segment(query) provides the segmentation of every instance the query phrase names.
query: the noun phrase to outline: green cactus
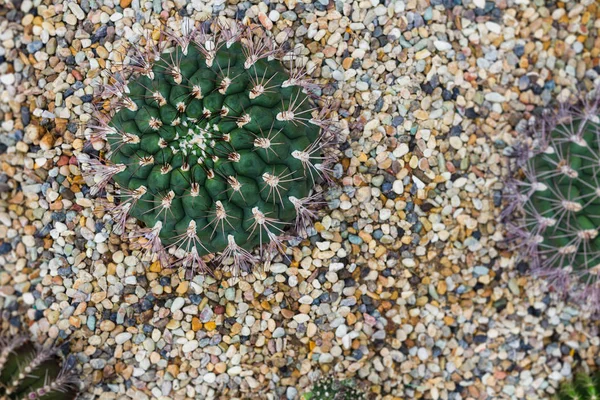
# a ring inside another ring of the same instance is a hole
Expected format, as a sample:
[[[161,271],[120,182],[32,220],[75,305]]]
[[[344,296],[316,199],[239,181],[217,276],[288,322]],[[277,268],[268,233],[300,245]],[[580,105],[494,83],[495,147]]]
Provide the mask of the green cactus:
[[[583,373],[577,374],[572,382],[564,383],[561,387],[556,399],[557,400],[596,400],[600,399],[600,374],[597,373],[594,377]]]
[[[598,165],[591,162],[594,158],[598,158],[597,125],[590,120],[572,120],[566,125],[560,125],[552,132],[551,141],[545,151],[536,155],[531,161],[536,174],[535,178],[530,180],[535,190],[530,199],[531,211],[539,215],[540,221],[549,230],[540,237],[542,246],[556,249],[555,265],[560,268],[570,267],[588,272],[588,268],[596,265],[598,259],[589,259],[585,249],[591,250],[594,256],[600,249],[600,238],[596,229],[600,224],[600,207],[599,187],[596,186]],[[565,129],[573,129],[576,136],[564,137]],[[595,261],[594,265],[587,265],[591,261]]]
[[[35,345],[24,336],[6,336],[0,337],[0,400],[67,400],[77,398],[79,380],[62,365],[62,361],[54,348],[43,348]]]
[[[308,219],[315,215],[309,208],[315,199],[312,190],[318,178],[326,178],[331,157],[325,153],[332,138],[333,125],[327,117],[330,108],[318,108],[313,98],[312,85],[306,81],[302,70],[286,70],[277,56],[283,54],[265,34],[237,23],[213,23],[210,34],[205,24],[181,36],[168,34],[174,47],[164,51],[161,46],[148,51],[138,51],[130,66],[136,74],[127,82],[118,81],[106,91],[115,101],[116,113],[93,128],[97,137],[107,140],[111,149],[106,163],[83,157],[82,162],[95,179],[97,192],[113,179],[120,191],[120,204],[112,208],[117,228],[121,230],[127,218],[132,215],[147,227],[140,234],[148,239],[147,248],[158,253],[166,264],[166,249],[171,250],[184,266],[207,270],[204,257],[212,254],[216,262],[228,261],[236,273],[257,261],[250,251],[267,244],[270,251],[282,249],[281,240],[290,224],[302,233]]]
[[[556,116],[547,121],[534,144],[518,151],[520,166],[524,173],[524,179],[510,181],[507,185],[509,196],[509,205],[504,212],[505,217],[510,217],[507,227],[510,236],[520,244],[519,254],[528,254],[535,273],[548,278],[556,289],[575,298],[584,305],[596,312],[600,311],[600,289],[598,279],[600,271],[600,237],[597,232],[600,225],[600,181],[598,174],[600,167],[600,124],[598,103],[595,99],[573,107],[563,107]],[[522,215],[521,219],[514,220],[513,215]]]
[[[336,380],[332,378],[325,378],[315,383],[311,391],[303,395],[303,400],[362,400],[367,398],[364,393],[353,387],[353,381],[348,379],[346,380]]]

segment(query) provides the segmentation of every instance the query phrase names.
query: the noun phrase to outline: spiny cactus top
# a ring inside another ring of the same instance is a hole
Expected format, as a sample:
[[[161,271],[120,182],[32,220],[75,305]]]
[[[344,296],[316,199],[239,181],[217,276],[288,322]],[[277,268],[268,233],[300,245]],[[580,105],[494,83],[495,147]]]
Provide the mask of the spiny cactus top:
[[[332,378],[325,378],[315,383],[311,391],[303,395],[303,400],[362,400],[366,399],[365,394],[352,386],[352,380],[336,380]]]
[[[100,123],[93,127],[96,136],[107,140],[111,150],[104,162],[82,157],[84,168],[96,177],[96,192],[112,179],[118,185],[121,202],[112,210],[118,227],[122,227],[129,216],[137,218],[148,227],[140,233],[148,239],[147,247],[160,255],[166,263],[166,249],[179,258],[183,266],[207,270],[203,257],[212,254],[215,261],[231,266],[233,271],[246,270],[257,260],[250,252],[258,246],[268,245],[269,250],[280,250],[284,232],[291,226],[302,233],[308,220],[315,215],[309,208],[317,196],[311,193],[316,180],[327,175],[331,157],[325,152],[333,137],[332,122],[328,119],[329,107],[317,108],[312,87],[302,70],[286,70],[277,56],[284,55],[265,34],[237,23],[214,24],[210,28],[206,24],[181,36],[169,33],[171,48],[160,45],[147,51],[137,51],[129,66],[134,73],[126,83],[119,77],[107,90],[117,111],[109,120],[100,118]]]
[[[563,107],[557,116],[544,126],[538,141],[534,146],[520,151],[524,179],[510,182],[507,186],[510,204],[505,211],[505,216],[512,216],[517,210],[524,218],[509,223],[509,232],[519,240],[531,258],[535,271],[550,278],[556,287],[574,295],[594,311],[600,311],[600,290],[598,276],[600,272],[600,238],[598,231],[600,224],[600,182],[598,174],[600,167],[600,138],[598,101],[593,99],[577,107]]]
[[[573,381],[562,385],[556,400],[596,400],[600,399],[600,374],[597,373],[594,377],[583,373],[581,373],[576,375]]]
[[[79,379],[63,366],[61,359],[56,353],[56,349],[48,348],[41,348],[36,346],[23,336],[12,336],[2,335],[0,339],[0,399],[7,400],[69,400],[77,397]]]

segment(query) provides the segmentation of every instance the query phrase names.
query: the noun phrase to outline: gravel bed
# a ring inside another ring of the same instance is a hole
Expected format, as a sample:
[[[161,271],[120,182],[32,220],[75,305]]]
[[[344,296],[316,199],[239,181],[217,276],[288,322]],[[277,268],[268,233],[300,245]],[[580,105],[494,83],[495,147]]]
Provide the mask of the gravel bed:
[[[352,377],[374,399],[550,399],[561,381],[570,378],[575,368],[594,369],[600,364],[598,324],[575,304],[567,304],[528,274],[528,265],[507,249],[499,217],[503,177],[508,173],[505,155],[547,105],[600,83],[600,6],[595,1],[463,0],[294,0],[258,2],[239,1],[19,0],[0,3],[0,319],[3,328],[25,326],[35,335],[44,334],[57,341],[68,341],[88,384],[84,399],[296,399],[321,376]],[[216,15],[248,20],[270,30],[277,41],[296,45],[318,81],[326,84],[322,94],[340,103],[339,118],[343,133],[340,162],[334,170],[338,184],[328,189],[327,203],[308,239],[290,243],[287,256],[245,278],[189,276],[140,258],[140,244],[126,236],[135,226],[133,219],[122,237],[112,233],[112,222],[83,180],[75,155],[84,150],[95,85],[107,78],[104,69],[116,66],[129,43],[136,45],[149,29],[155,37],[161,24],[176,28],[186,17],[201,22]]]

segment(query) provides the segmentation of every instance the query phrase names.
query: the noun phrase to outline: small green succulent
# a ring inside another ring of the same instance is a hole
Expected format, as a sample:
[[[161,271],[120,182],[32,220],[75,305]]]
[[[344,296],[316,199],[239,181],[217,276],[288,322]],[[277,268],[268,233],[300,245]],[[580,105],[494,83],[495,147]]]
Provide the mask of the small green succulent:
[[[247,269],[258,260],[250,253],[256,248],[283,251],[282,241],[291,226],[301,234],[315,213],[309,207],[315,203],[314,185],[321,178],[327,178],[332,157],[327,153],[334,131],[327,107],[319,107],[312,90],[314,86],[305,79],[306,71],[285,68],[279,58],[284,54],[264,32],[238,23],[213,23],[190,29],[182,35],[171,33],[164,35],[168,49],[161,45],[146,51],[137,50],[128,66],[133,73],[126,82],[120,76],[104,91],[113,101],[116,112],[109,117],[99,115],[100,124],[92,126],[95,140],[105,139],[111,147],[103,162],[81,155],[80,160],[84,168],[95,180],[94,193],[111,182],[116,185],[119,204],[111,208],[117,230],[122,230],[127,218],[134,217],[146,226],[139,234],[148,240],[147,247],[168,264],[167,251],[179,259],[182,266],[206,270],[205,257],[233,267],[234,272]]]
[[[303,400],[362,400],[367,398],[364,393],[353,387],[353,381],[349,379],[343,380],[338,380],[331,378],[326,378],[316,382],[311,391],[303,395]]]
[[[580,373],[575,376],[574,381],[565,383],[562,385],[558,394],[555,400],[596,400],[600,399],[600,372],[592,376],[584,373]]]
[[[24,336],[11,336],[5,335],[0,337],[0,400],[71,400],[77,397],[79,381],[63,364],[62,360],[57,353],[57,349],[37,346]]]

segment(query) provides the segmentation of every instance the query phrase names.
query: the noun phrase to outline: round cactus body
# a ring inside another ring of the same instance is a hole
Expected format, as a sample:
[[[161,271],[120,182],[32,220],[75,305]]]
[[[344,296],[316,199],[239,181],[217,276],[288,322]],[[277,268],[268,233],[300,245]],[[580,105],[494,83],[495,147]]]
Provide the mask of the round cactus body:
[[[366,399],[365,394],[352,386],[352,380],[344,380],[342,381],[331,378],[325,378],[315,383],[311,391],[303,395],[304,400],[361,400]]]
[[[106,164],[86,159],[87,168],[96,176],[97,190],[112,179],[121,192],[121,203],[113,209],[119,229],[129,216],[137,218],[147,227],[143,234],[148,239],[148,246],[165,256],[164,249],[180,252],[182,265],[207,269],[202,257],[213,254],[216,261],[232,260],[236,271],[247,268],[256,261],[250,251],[267,244],[271,250],[280,249],[283,235],[291,226],[302,232],[308,219],[315,215],[308,207],[316,200],[312,192],[316,180],[326,177],[330,158],[325,152],[332,136],[331,123],[326,117],[328,109],[318,109],[303,72],[286,70],[277,57],[280,53],[271,40],[238,23],[213,26],[214,32],[208,34],[206,29],[195,29],[183,36],[170,35],[176,45],[170,49],[140,52],[130,65],[135,73],[127,82],[115,85],[110,90],[118,110],[112,117],[94,128],[111,148]]]
[[[573,381],[562,385],[556,400],[595,400],[600,398],[600,374],[596,374],[595,376],[591,376],[581,373],[576,375]]]
[[[598,175],[600,168],[600,128],[596,101],[582,105],[583,111],[572,108],[561,109],[559,115],[545,126],[537,143],[520,152],[523,157],[521,166],[524,173],[524,179],[510,182],[507,187],[509,194],[509,204],[504,216],[510,216],[509,231],[521,244],[520,254],[529,254],[536,273],[550,278],[555,287],[573,295],[595,311],[600,310],[600,289],[598,279],[600,271],[600,238],[598,230],[600,226],[600,181]],[[512,214],[523,215],[516,223]]]
[[[78,379],[65,368],[61,366],[62,362],[55,349],[41,348],[35,345],[22,336],[13,336],[9,337],[0,337],[0,399],[9,400],[33,399],[46,400],[69,400],[77,397]]]

